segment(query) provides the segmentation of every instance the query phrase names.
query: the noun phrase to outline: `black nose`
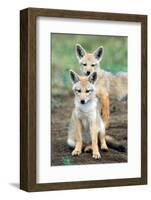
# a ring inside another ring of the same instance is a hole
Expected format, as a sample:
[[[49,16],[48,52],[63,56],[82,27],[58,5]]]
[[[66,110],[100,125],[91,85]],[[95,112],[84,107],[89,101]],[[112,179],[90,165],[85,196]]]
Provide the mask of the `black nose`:
[[[83,100],[81,100],[81,104],[85,104],[85,101]]]
[[[90,75],[90,71],[87,71],[87,75]]]

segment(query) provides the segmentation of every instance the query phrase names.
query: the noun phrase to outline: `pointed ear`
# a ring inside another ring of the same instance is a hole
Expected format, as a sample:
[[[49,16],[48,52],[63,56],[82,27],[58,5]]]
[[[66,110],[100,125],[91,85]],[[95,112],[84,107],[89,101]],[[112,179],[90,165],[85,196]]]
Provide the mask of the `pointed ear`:
[[[97,48],[94,52],[95,53],[93,53],[95,58],[100,61],[101,60],[103,56],[104,50],[103,46],[101,46]]]
[[[97,72],[95,71],[91,73],[88,78],[89,82],[93,84],[96,82],[97,78]]]
[[[86,52],[85,50],[80,44],[76,44],[76,54],[78,59],[81,59],[83,56],[84,58],[84,56]]]
[[[73,71],[71,69],[69,72],[70,78],[73,84],[74,84],[79,81],[79,75]]]

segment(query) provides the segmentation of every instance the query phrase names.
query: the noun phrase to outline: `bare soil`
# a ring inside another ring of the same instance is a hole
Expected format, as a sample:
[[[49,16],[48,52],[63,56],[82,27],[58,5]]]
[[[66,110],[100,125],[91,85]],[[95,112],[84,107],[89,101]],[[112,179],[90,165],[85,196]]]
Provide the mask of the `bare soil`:
[[[72,149],[69,148],[66,142],[67,138],[67,135],[68,127],[72,111],[74,105],[73,100],[73,96],[69,95],[65,96],[53,96],[52,100],[52,104],[51,127],[51,165],[53,166],[64,165],[75,165],[109,163],[118,163],[127,162],[127,152],[120,152],[116,150],[110,148],[108,152],[102,152],[101,150],[101,159],[97,160],[93,159],[91,153],[83,153],[79,156],[74,157],[71,155]],[[119,101],[115,100],[111,100],[110,103],[110,125],[106,133],[107,134],[112,136],[121,144],[127,149],[127,102]]]

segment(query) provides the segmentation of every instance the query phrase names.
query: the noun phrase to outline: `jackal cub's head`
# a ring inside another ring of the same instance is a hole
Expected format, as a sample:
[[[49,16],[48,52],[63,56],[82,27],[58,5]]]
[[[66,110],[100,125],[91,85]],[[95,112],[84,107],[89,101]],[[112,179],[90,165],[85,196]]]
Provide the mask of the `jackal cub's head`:
[[[83,104],[85,104],[95,98],[96,94],[95,89],[95,83],[97,79],[97,73],[96,71],[92,72],[89,76],[80,76],[76,73],[74,71],[70,70],[70,77],[73,84],[73,88],[72,89],[75,95],[76,100],[80,103]]]
[[[76,44],[76,54],[79,61],[81,67],[81,71],[84,75],[88,76],[90,73],[94,71],[98,71],[99,69],[99,63],[101,60],[103,56],[103,46],[98,47],[93,53],[87,53],[83,47],[79,44]]]

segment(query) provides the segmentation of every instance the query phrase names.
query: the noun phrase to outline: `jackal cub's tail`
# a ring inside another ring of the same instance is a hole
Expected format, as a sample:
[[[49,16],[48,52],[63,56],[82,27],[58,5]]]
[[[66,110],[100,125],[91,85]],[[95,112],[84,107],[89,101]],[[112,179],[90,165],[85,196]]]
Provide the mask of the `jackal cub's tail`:
[[[109,148],[115,149],[116,150],[120,152],[126,152],[127,151],[126,147],[113,138],[112,136],[106,135],[105,138],[106,138],[106,142]]]

